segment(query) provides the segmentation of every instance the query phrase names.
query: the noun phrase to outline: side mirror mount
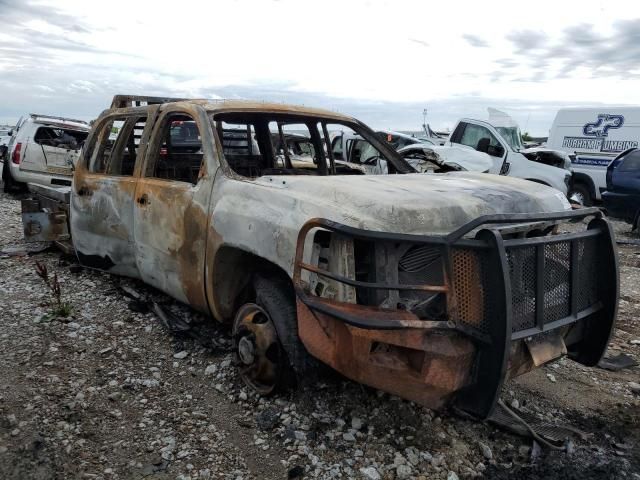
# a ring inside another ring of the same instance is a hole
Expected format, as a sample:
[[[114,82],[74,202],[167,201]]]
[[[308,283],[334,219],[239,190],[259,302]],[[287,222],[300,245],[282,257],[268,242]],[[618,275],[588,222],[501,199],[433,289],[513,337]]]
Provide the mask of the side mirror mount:
[[[487,149],[486,153],[490,155],[490,156],[499,157],[503,157],[505,152],[504,148],[500,145],[495,145],[497,146],[489,146]]]

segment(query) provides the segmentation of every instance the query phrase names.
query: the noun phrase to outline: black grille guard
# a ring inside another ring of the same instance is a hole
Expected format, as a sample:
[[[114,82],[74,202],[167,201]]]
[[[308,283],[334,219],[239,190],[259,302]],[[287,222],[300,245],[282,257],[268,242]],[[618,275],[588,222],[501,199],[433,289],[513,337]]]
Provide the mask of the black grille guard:
[[[581,324],[580,338],[568,351],[570,358],[587,366],[594,366],[604,354],[614,327],[619,295],[619,279],[617,253],[612,229],[598,208],[585,208],[576,210],[550,213],[485,215],[477,218],[446,235],[432,236],[393,233],[363,230],[324,219],[311,219],[299,232],[293,278],[297,295],[309,308],[329,314],[359,328],[380,329],[426,328],[445,328],[454,329],[475,339],[478,350],[474,368],[472,386],[457,395],[456,405],[484,419],[494,408],[507,372],[512,342],[577,323]],[[310,231],[317,228],[337,232],[350,238],[374,241],[397,241],[441,247],[446,277],[453,280],[444,285],[406,285],[360,282],[323,270],[303,262],[305,242]],[[332,308],[331,303],[310,293],[301,275],[303,269],[354,286],[376,289],[445,292],[448,299],[455,299],[448,322],[424,321],[424,324],[358,315],[357,311]],[[458,298],[455,260],[461,251],[470,252],[476,256],[483,272],[484,320],[481,325],[468,321],[455,306]],[[585,231],[527,238],[504,238],[498,225],[581,220],[593,216]],[[475,238],[464,238],[475,231]]]

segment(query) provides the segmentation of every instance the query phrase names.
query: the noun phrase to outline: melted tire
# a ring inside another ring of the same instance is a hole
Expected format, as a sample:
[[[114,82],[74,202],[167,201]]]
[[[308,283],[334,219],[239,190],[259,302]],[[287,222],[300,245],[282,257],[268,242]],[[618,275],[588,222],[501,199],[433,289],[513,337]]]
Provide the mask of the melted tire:
[[[285,386],[290,387],[296,384],[303,387],[315,381],[319,366],[319,362],[309,354],[299,338],[298,331],[296,303],[294,290],[289,279],[276,275],[257,274],[254,279],[254,287],[256,294],[256,303],[265,309],[269,314],[276,328],[279,340],[288,359],[288,375],[284,375]]]

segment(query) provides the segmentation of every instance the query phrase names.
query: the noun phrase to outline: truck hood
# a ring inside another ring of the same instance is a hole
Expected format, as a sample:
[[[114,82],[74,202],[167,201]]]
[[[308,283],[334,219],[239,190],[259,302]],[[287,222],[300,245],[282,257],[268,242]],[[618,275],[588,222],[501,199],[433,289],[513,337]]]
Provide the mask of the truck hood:
[[[571,166],[572,164],[571,159],[567,153],[562,151],[557,150],[544,147],[535,147],[531,148],[523,149],[519,152],[528,159],[534,161],[544,164],[568,170],[571,170]]]
[[[295,216],[303,223],[313,217],[321,217],[361,228],[398,233],[429,234],[446,234],[481,215],[503,213],[533,213],[561,211],[571,208],[564,195],[555,189],[521,179],[469,172],[453,172],[445,174],[370,175],[328,176],[324,177],[282,176],[260,177],[255,183],[271,190],[271,195],[263,197],[265,202],[278,203],[293,217],[288,219],[290,223],[297,223]],[[280,191],[280,198],[273,193]]]

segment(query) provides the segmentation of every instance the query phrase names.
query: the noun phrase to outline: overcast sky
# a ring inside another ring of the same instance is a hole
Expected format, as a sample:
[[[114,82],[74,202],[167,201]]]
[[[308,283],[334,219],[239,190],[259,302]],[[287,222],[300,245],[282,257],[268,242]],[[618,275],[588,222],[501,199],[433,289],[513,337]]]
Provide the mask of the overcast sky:
[[[419,130],[424,107],[428,109],[428,121],[435,129],[451,128],[460,116],[487,118],[487,106],[502,109],[514,117],[523,129],[538,135],[546,135],[557,109],[563,106],[640,103],[640,1],[558,1],[512,2],[471,1],[445,2],[366,0],[317,1],[295,0],[253,1],[249,0],[148,2],[111,0],[107,2],[76,1],[0,0],[0,123],[13,122],[27,111],[94,119],[116,93],[272,100],[327,108],[354,115],[374,127]]]

